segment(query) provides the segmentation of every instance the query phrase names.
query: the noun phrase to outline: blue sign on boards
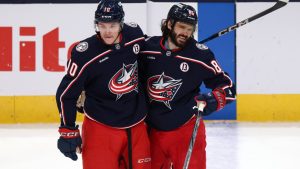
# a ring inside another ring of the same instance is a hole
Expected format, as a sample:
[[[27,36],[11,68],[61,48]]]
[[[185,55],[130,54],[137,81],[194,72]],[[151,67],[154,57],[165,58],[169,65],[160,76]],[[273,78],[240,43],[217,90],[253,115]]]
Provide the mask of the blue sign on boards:
[[[198,14],[199,18],[198,27],[198,39],[199,41],[223,29],[235,24],[236,20],[235,11],[235,2],[225,3],[203,3],[199,2],[198,5]],[[217,60],[220,65],[224,71],[228,73],[234,82],[236,82],[236,37],[235,30],[225,35],[205,43],[214,53]],[[216,120],[236,120],[236,102],[235,102],[228,105],[222,110],[205,117],[203,119]],[[210,92],[203,86],[201,86],[201,92]]]

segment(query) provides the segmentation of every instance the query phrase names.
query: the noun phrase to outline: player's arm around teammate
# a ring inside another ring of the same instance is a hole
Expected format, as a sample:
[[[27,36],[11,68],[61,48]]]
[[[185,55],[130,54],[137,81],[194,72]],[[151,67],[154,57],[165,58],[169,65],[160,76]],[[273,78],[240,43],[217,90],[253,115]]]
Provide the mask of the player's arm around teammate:
[[[63,78],[57,90],[56,99],[61,119],[61,124],[59,128],[60,137],[58,140],[58,148],[65,156],[77,161],[76,149],[82,151],[83,169],[115,169],[119,168],[136,169],[151,169],[150,147],[148,137],[144,120],[146,116],[146,111],[145,95],[138,80],[138,66],[137,59],[144,41],[143,32],[137,24],[133,23],[128,24],[124,23],[124,13],[122,5],[119,0],[101,0],[95,12],[94,22],[96,34],[80,42],[72,51],[71,58],[68,62],[68,68],[67,73]],[[82,110],[85,116],[82,127],[82,137],[76,124],[76,104],[78,97],[82,91],[85,91],[85,98]]]

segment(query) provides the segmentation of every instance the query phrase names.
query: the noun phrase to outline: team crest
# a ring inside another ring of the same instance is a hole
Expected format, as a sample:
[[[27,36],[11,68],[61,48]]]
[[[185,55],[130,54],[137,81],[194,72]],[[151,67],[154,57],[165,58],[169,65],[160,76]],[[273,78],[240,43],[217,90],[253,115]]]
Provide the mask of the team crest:
[[[202,50],[207,50],[208,48],[206,45],[198,43],[196,43],[196,47]]]
[[[130,23],[124,23],[127,25],[131,27],[136,28],[138,26],[137,23],[133,22],[128,22]]]
[[[147,82],[147,88],[150,100],[152,101],[163,102],[171,111],[172,109],[170,105],[170,101],[172,101],[177,92],[181,86],[182,84],[182,79],[176,80],[171,77],[164,75],[164,73],[160,74],[162,75],[156,75],[149,78]]]
[[[123,67],[119,70],[117,72],[111,79],[108,86],[109,90],[113,93],[117,95],[117,96],[116,100],[120,99],[124,94],[134,91],[138,92],[138,88],[137,90],[138,84],[138,69],[137,62],[133,63],[135,64],[129,64],[127,65],[123,64]]]
[[[88,48],[88,43],[86,42],[82,42],[78,44],[77,43],[76,50],[76,51],[81,52],[83,52],[87,50]]]

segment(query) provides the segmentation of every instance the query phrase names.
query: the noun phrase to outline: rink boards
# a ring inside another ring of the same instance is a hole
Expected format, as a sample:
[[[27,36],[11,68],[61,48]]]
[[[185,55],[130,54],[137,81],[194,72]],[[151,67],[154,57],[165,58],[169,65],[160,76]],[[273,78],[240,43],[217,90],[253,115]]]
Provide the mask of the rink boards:
[[[294,94],[274,94],[270,95],[254,94],[242,94],[238,95],[237,106],[237,121],[254,121],[261,122],[280,121],[278,122],[287,121],[299,121],[300,117],[299,110],[299,105],[300,95]],[[54,96],[0,96],[0,106],[1,108],[0,123],[42,123],[59,122],[59,118],[55,100]],[[82,114],[78,114],[78,119],[82,120]]]
[[[74,4],[49,4],[0,4],[0,50],[0,123],[58,122],[59,118],[56,106],[54,95],[57,87],[64,74],[69,51],[74,43],[93,34],[92,18],[96,3]],[[231,33],[207,43],[214,52],[224,71],[228,72],[237,85],[238,101],[228,106],[223,110],[208,117],[206,119],[250,121],[300,121],[300,82],[298,64],[300,59],[297,55],[300,51],[298,44],[300,24],[288,19],[299,17],[300,3],[292,2],[285,7]],[[192,1],[188,3],[198,9],[199,19],[199,27],[195,37],[200,40],[237,22],[273,6],[274,2],[240,2],[222,1],[210,3],[202,1],[198,3]],[[173,3],[163,2],[144,1],[140,0],[135,3],[124,3],[126,17],[125,21],[136,21],[148,35],[160,35],[159,25],[162,17],[166,16],[168,10]],[[47,47],[52,48],[54,52],[50,54],[44,51]],[[19,19],[21,14],[23,19]]]

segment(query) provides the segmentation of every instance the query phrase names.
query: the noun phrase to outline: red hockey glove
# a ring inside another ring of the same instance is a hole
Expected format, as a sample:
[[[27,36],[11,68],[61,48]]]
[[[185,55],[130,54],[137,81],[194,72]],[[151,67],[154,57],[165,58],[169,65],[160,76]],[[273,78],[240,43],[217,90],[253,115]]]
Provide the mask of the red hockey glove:
[[[219,88],[217,88],[213,90],[213,91],[206,94],[201,94],[195,97],[195,100],[198,106],[199,102],[205,102],[206,104],[206,105],[202,113],[203,116],[208,115],[216,111],[223,109],[226,104],[226,94],[223,89]]]
[[[78,159],[76,152],[77,149],[81,149],[82,140],[81,139],[79,130],[78,125],[75,127],[71,127],[65,126],[59,127],[60,138],[58,140],[57,144],[58,148],[65,156],[70,158],[75,161]]]

